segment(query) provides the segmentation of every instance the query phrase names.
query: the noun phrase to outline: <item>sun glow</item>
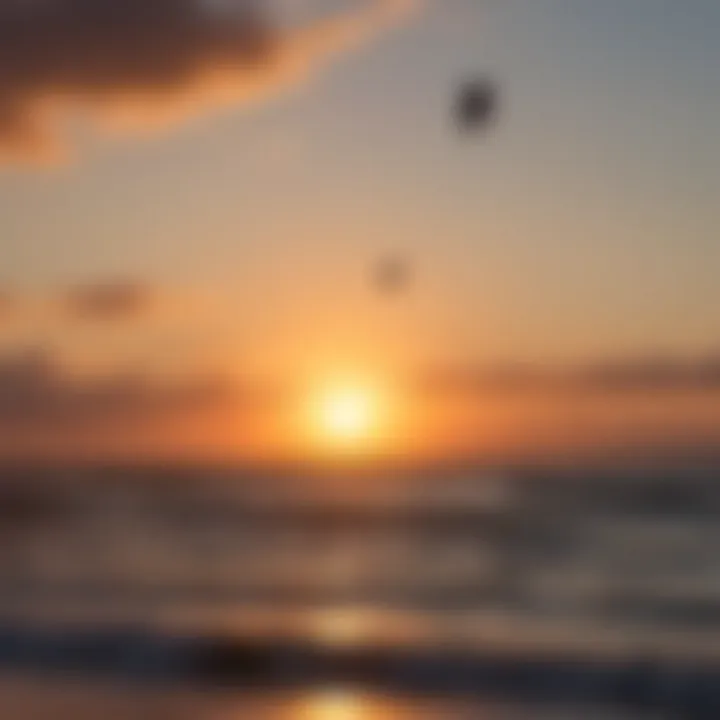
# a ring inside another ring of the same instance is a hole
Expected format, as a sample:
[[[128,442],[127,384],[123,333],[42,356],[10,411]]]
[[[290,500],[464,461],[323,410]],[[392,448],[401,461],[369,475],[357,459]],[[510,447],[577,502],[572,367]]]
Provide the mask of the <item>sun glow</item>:
[[[360,448],[379,436],[384,417],[380,393],[375,389],[356,383],[338,383],[327,386],[314,397],[311,424],[318,439],[336,446],[350,448]]]
[[[369,618],[361,612],[350,610],[327,611],[313,619],[311,628],[314,639],[322,645],[334,647],[354,646],[368,638],[370,626]]]
[[[385,720],[416,717],[407,712],[407,708],[395,704],[383,697],[370,697],[351,688],[329,687],[317,691],[301,699],[300,703],[292,717],[301,720]]]
[[[326,690],[307,699],[299,715],[304,720],[369,720],[372,716],[362,699],[354,694],[340,689]]]

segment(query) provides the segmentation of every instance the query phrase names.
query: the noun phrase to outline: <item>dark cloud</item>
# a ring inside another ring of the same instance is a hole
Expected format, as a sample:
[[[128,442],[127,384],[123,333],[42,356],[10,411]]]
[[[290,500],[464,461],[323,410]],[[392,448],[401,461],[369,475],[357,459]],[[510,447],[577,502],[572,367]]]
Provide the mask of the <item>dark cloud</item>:
[[[83,320],[102,321],[118,321],[138,318],[146,314],[154,305],[156,298],[156,292],[151,286],[135,281],[109,281],[111,282],[89,284],[72,288],[66,293],[64,304],[68,312],[72,317]]]
[[[415,4],[409,0],[366,0],[351,10],[301,28],[284,31],[274,28],[263,9],[263,0],[229,0],[220,3],[207,0],[0,0],[0,151],[26,157],[55,151],[58,124],[68,112],[96,120],[141,127],[182,119],[223,106],[234,105],[297,83],[312,71],[401,16]]]
[[[78,377],[64,370],[53,355],[42,350],[30,350],[0,357],[0,432],[25,428],[36,430],[96,429],[104,427],[173,418],[215,409],[239,401],[235,390],[219,378],[207,377],[190,378],[182,381],[164,382],[139,374],[121,374],[99,377]]]
[[[424,391],[441,394],[508,393],[571,394],[594,393],[608,394],[617,393],[657,392],[720,391],[720,354],[691,360],[664,358],[644,358],[599,362],[563,367],[552,367],[529,364],[510,364],[493,367],[436,369],[421,377],[420,386]]]

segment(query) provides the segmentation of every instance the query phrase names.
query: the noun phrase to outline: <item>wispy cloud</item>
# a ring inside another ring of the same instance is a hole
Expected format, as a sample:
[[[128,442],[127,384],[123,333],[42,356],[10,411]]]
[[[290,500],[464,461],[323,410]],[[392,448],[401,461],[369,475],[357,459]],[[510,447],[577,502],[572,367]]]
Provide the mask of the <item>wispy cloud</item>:
[[[65,150],[60,127],[69,115],[88,119],[100,125],[127,130],[165,127],[197,116],[248,103],[294,86],[331,64],[340,55],[357,48],[410,15],[419,5],[413,0],[359,0],[353,9],[324,18],[307,26],[284,30],[276,27],[258,2],[243,0],[216,4],[200,0],[48,0],[37,2],[0,0],[0,158],[22,160],[52,157]]]
[[[99,283],[80,285],[70,288],[62,299],[64,308],[72,319],[95,321],[119,321],[136,319],[145,315],[154,307],[157,293],[151,286],[137,281],[125,280],[116,280]]]
[[[720,355],[710,355],[691,359],[652,357],[643,357],[594,362],[568,366],[543,366],[519,363],[490,367],[456,367],[438,368],[424,374],[420,381],[421,388],[430,393],[471,395],[492,393],[551,394],[579,394],[586,393],[615,394],[645,392],[691,391],[720,391]]]
[[[90,428],[123,425],[140,421],[156,420],[215,408],[231,401],[238,403],[240,395],[220,378],[199,376],[166,383],[138,373],[120,373],[99,377],[77,375],[65,369],[53,354],[41,349],[29,349],[0,356],[0,429],[10,430],[27,427],[37,431],[83,427]]]
[[[14,307],[14,296],[8,291],[0,289],[0,321],[8,317],[12,314]]]
[[[223,458],[257,451],[256,443],[277,403],[277,390],[269,385],[211,371],[190,370],[165,374],[143,370],[83,370],[64,361],[56,352],[40,347],[16,348],[0,354],[0,463],[9,459],[40,461],[60,458],[75,461],[84,458],[131,460],[135,458],[163,457],[173,460],[185,457],[207,458],[218,452]]]

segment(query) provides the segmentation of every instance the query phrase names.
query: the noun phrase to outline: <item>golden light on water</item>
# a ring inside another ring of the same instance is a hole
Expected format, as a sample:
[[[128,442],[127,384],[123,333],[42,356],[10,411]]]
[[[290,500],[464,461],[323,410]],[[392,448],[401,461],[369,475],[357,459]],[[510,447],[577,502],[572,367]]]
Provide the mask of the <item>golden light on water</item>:
[[[364,709],[362,699],[355,694],[342,690],[335,689],[325,691],[307,699],[302,716],[302,720],[360,720],[368,717]]]
[[[371,698],[355,691],[342,688],[329,688],[317,692],[303,699],[298,712],[293,715],[293,720],[378,720],[405,719],[406,715],[386,701],[380,698]]]
[[[331,646],[350,646],[355,645],[367,639],[370,630],[368,617],[363,612],[348,609],[346,610],[327,611],[314,618],[311,629],[313,638],[322,645]]]

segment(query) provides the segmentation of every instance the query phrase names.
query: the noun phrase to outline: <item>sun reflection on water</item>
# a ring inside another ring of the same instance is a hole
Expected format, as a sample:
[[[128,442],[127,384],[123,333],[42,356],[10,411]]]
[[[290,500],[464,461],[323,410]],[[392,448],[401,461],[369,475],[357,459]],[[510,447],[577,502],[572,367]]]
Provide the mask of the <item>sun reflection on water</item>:
[[[308,696],[301,702],[298,713],[293,716],[291,720],[389,720],[400,717],[396,712],[392,711],[390,703],[376,697],[371,698],[353,690],[342,688],[327,688]]]
[[[304,704],[303,712],[297,720],[360,720],[370,717],[366,714],[362,699],[358,696],[346,690],[333,689],[324,691],[306,699]]]
[[[368,617],[360,611],[348,609],[344,610],[328,611],[315,618],[312,624],[312,632],[315,640],[324,645],[335,646],[351,646],[356,645],[369,638],[370,625]]]

